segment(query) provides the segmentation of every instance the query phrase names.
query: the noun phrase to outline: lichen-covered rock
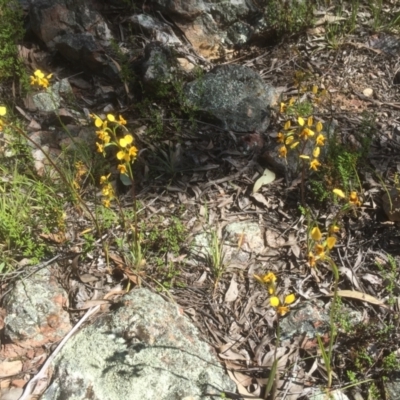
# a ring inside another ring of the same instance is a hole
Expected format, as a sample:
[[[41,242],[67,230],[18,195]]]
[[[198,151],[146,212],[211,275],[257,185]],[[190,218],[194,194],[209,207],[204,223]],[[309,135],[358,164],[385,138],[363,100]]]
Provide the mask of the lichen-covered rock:
[[[67,344],[56,358],[52,382],[42,398],[44,400],[78,399],[114,400],[154,400],[199,399],[206,394],[211,395],[234,390],[234,385],[224,373],[223,369],[211,352],[209,346],[199,338],[197,329],[179,311],[176,305],[167,302],[160,296],[142,288],[135,290],[123,297],[112,312],[100,316],[94,323],[78,332]]]
[[[68,312],[63,310],[63,306],[67,298],[67,294],[57,283],[48,269],[44,268],[25,280],[18,281],[10,293],[5,297],[4,306],[6,313],[4,333],[6,337],[9,337],[12,341],[32,347],[41,346],[61,340],[71,329]]]
[[[205,119],[211,120],[225,129],[237,132],[265,132],[270,122],[270,107],[275,104],[277,97],[276,90],[264,82],[259,74],[247,67],[236,65],[223,65],[213,69],[208,73],[196,80],[186,85],[185,92],[188,103],[201,113]]]

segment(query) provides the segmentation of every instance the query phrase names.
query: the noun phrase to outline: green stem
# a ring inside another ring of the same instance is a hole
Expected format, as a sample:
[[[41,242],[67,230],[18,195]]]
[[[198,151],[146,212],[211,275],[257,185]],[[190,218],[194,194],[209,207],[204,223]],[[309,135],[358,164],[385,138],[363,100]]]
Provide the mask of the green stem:
[[[330,389],[332,385],[332,365],[331,367],[333,349],[334,341],[336,337],[335,317],[338,295],[339,272],[336,265],[331,258],[329,259],[329,263],[331,266],[334,277],[334,290],[332,304],[330,312],[330,330],[331,328],[330,337],[328,351],[329,366],[328,381],[328,388]],[[326,366],[326,367],[328,372],[328,366]]]

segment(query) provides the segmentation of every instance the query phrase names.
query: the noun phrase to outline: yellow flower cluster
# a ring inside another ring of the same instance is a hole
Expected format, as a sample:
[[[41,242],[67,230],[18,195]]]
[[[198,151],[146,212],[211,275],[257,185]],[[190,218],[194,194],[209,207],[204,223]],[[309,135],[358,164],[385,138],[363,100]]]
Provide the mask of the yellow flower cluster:
[[[7,113],[6,107],[2,106],[0,106],[0,117],[4,117],[2,116],[6,115],[6,111]],[[4,123],[4,121],[0,118],[0,130],[3,127]]]
[[[276,294],[276,281],[277,279],[274,273],[269,272],[262,276],[254,275],[254,277],[258,282],[262,284],[266,287],[268,292],[270,296],[270,302],[271,306],[275,308],[278,315],[283,316],[290,311],[289,305],[295,301],[295,294],[290,294],[286,296],[282,302]]]
[[[360,207],[362,204],[361,200],[360,200],[356,191],[351,191],[349,195],[348,200],[349,204],[358,207]],[[346,196],[342,190],[338,189],[334,189],[333,192],[333,193],[342,198],[346,198]]]
[[[47,88],[49,85],[49,81],[52,77],[53,74],[50,74],[46,76],[45,77],[44,73],[40,70],[39,69],[34,72],[33,76],[30,76],[30,84],[33,86],[37,85],[38,86],[42,86],[43,88]]]
[[[132,135],[128,133],[122,138],[117,138],[117,129],[122,128],[127,131],[126,127],[127,121],[121,116],[117,118],[112,114],[107,114],[106,118],[104,119],[94,114],[89,115],[94,119],[94,123],[97,129],[96,133],[98,140],[96,143],[97,151],[105,156],[105,148],[109,146],[114,146],[118,148],[116,156],[120,163],[117,167],[120,174],[128,175],[133,180],[131,164],[137,157],[138,150],[134,145],[134,139]],[[102,178],[103,189],[102,192],[106,199],[103,203],[108,208],[111,200],[115,197],[111,186],[108,182],[108,176]]]
[[[73,185],[75,188],[76,189],[80,189],[82,180],[82,177],[87,174],[88,170],[85,164],[81,161],[77,161],[76,163],[75,161],[75,170],[76,168],[75,176],[73,181]]]
[[[284,123],[284,133],[279,132],[277,136],[277,142],[283,144],[278,150],[279,157],[286,158],[288,150],[299,149],[299,157],[304,160],[309,160],[310,169],[317,171],[321,164],[317,158],[320,156],[321,148],[325,143],[326,137],[321,133],[323,129],[323,124],[319,121],[314,124],[314,120],[311,115],[306,121],[301,117],[296,118],[298,125],[292,128],[290,119]],[[308,139],[312,138],[315,142],[314,148],[311,156],[303,154]],[[284,109],[285,104],[281,102],[281,110]]]
[[[334,234],[339,232],[340,228],[336,225],[331,225],[328,231],[328,235],[326,239],[327,240],[323,240],[322,234],[320,230],[316,225],[311,231],[311,237],[313,241],[314,245],[313,251],[309,251],[308,260],[310,267],[315,267],[318,261],[322,261],[325,260],[330,251],[335,245],[337,240]]]
[[[102,194],[104,197],[103,201],[103,205],[108,208],[110,207],[111,202],[115,197],[115,193],[112,185],[109,181],[110,175],[112,174],[109,174],[105,176],[101,176],[100,181],[100,182],[102,186]]]

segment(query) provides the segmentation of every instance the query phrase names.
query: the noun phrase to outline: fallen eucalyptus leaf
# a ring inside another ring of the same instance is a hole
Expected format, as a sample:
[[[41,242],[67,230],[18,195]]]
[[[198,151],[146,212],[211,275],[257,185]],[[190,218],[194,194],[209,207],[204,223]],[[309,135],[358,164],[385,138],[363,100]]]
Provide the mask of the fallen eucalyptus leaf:
[[[368,302],[369,303],[377,305],[388,309],[389,307],[385,305],[383,301],[376,298],[368,294],[362,292],[349,290],[338,290],[337,295],[341,297],[344,297],[356,299]],[[333,293],[329,295],[333,296]]]
[[[270,183],[274,181],[276,176],[274,172],[270,171],[269,169],[265,169],[263,174],[255,183],[253,189],[253,193],[256,193],[261,187]]]

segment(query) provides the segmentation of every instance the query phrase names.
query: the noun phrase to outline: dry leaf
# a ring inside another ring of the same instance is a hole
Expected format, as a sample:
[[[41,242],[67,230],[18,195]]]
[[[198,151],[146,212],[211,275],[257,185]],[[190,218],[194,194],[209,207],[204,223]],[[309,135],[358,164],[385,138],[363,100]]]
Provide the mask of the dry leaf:
[[[80,309],[82,310],[89,309],[98,305],[110,304],[111,303],[107,300],[102,300],[98,299],[100,300],[89,300],[84,303]]]
[[[238,296],[238,285],[236,281],[235,282],[234,277],[232,277],[229,288],[228,289],[225,295],[225,301],[227,302],[231,302],[236,300]]]
[[[339,17],[332,15],[325,15],[325,16],[321,18],[315,22],[314,26],[318,26],[323,24],[326,23],[330,24],[338,22],[347,19],[343,17]]]
[[[285,240],[281,237],[279,233],[271,230],[266,230],[265,234],[266,240],[267,245],[272,248],[279,248],[285,245]]]
[[[255,193],[264,185],[266,185],[274,181],[276,176],[274,172],[270,171],[269,169],[265,169],[263,174],[255,183],[253,189],[253,193]]]
[[[337,295],[341,297],[344,297],[356,299],[363,301],[383,307],[388,309],[389,307],[384,304],[383,301],[376,298],[368,294],[362,292],[349,290],[338,290]],[[333,296],[333,292],[329,295]]]
[[[267,207],[269,206],[268,202],[262,194],[258,193],[253,193],[252,196],[255,200],[264,205]]]
[[[64,243],[66,239],[65,234],[62,232],[58,233],[52,233],[48,234],[42,233],[39,235],[42,239],[45,239],[53,242],[59,244]]]

